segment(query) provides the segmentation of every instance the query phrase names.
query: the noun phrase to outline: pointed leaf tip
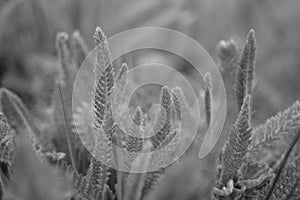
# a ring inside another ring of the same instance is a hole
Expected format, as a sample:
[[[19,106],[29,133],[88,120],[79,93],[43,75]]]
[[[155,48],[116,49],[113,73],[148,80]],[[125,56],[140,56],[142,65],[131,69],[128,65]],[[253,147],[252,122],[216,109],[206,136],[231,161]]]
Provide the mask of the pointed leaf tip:
[[[67,42],[67,41],[69,37],[67,33],[65,32],[58,32],[56,36],[56,39],[57,45],[61,45]]]
[[[167,97],[167,98],[171,97],[171,92],[169,88],[170,87],[164,86],[162,89],[162,97]]]
[[[170,87],[164,86],[161,91],[161,104],[165,109],[169,107],[171,103],[171,90],[168,88]]]
[[[255,50],[257,46],[256,42],[256,38],[254,29],[252,29],[248,32],[246,42],[248,46],[249,44],[249,50],[251,51],[255,51]]]
[[[120,66],[119,72],[117,78],[117,80],[120,80],[126,73],[127,75],[128,70],[128,66],[127,63],[122,63],[121,68]]]
[[[212,87],[212,80],[211,75],[208,71],[207,73],[205,73],[204,77],[204,81],[207,88],[208,89],[210,90]]]
[[[96,27],[95,31],[94,36],[95,41],[99,44],[99,43],[103,43],[102,42],[107,40],[107,38],[103,31],[100,27]]]
[[[248,33],[248,34],[247,38],[251,39],[249,38],[254,39],[255,39],[255,33],[254,29],[250,29]]]

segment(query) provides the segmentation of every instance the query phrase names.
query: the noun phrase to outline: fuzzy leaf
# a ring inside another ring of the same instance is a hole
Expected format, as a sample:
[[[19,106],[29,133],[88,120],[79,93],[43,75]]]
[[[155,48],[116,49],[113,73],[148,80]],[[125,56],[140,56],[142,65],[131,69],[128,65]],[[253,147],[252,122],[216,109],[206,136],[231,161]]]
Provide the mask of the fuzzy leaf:
[[[15,132],[11,129],[6,120],[5,116],[1,113],[0,114],[0,157],[0,162],[5,163],[9,165],[11,165],[14,160],[15,155]]]
[[[59,172],[55,169],[40,162],[39,158],[38,158],[33,150],[27,137],[21,136],[17,143],[16,159],[16,163],[14,167],[14,172],[11,183],[8,185],[7,194],[7,199],[16,199],[31,200],[35,199],[54,200],[52,199],[62,200],[70,198],[71,194],[71,183],[68,177],[59,177]]]
[[[93,105],[94,105],[94,114],[96,122],[96,127],[102,126],[103,125],[103,121],[105,117],[105,114],[107,110],[108,103],[113,85],[113,69],[112,65],[109,65],[100,76],[99,79],[96,80],[95,93]]]
[[[61,32],[56,35],[56,49],[58,53],[58,56],[59,62],[61,66],[61,70],[62,70],[60,74],[59,83],[62,85],[69,84],[70,81],[71,83],[72,76],[74,73],[73,74],[71,73],[73,69],[74,62],[73,62],[69,44],[69,38],[68,34],[64,32]]]
[[[79,68],[81,64],[84,60],[88,54],[88,48],[79,31],[75,31],[72,35],[71,39],[70,40],[70,48],[73,55],[73,59],[75,59],[78,68]]]
[[[255,36],[253,28],[252,30],[250,30],[247,36],[246,44],[243,50],[243,52],[241,56],[240,64],[237,70],[236,79],[236,98],[238,110],[240,110],[241,107],[243,102],[244,97],[248,94],[251,94],[252,90],[252,83],[254,76],[254,65],[255,61],[256,43]]]
[[[289,163],[284,167],[275,186],[269,199],[269,200],[288,199],[290,199],[287,197],[290,197],[294,195],[295,190],[299,183],[300,177],[300,156],[297,156]]]
[[[212,110],[212,82],[210,73],[206,73],[204,77],[205,87],[205,107],[206,119],[207,127],[211,126],[210,125]]]
[[[160,171],[158,171],[148,172],[145,177],[144,186],[142,190],[142,198],[144,198],[153,190],[157,187],[158,187],[159,181],[163,177],[163,173],[161,169]]]
[[[300,126],[300,101],[296,101],[286,109],[283,111],[278,113],[274,116],[268,119],[264,124],[259,126],[253,130],[252,138],[251,139],[252,141],[250,147],[249,145],[249,150],[254,153],[254,152],[258,152],[264,147],[269,145],[274,141],[283,137],[291,131]]]
[[[250,142],[251,134],[251,128],[249,120],[251,111],[251,96],[247,95],[244,100],[242,107],[237,119],[231,129],[229,135],[229,139],[223,151],[222,164],[222,171],[220,179],[221,185],[224,186],[232,179],[236,182],[238,178],[237,175],[239,170],[246,161],[246,156]]]
[[[178,93],[178,92],[176,93],[173,88],[172,91],[172,100],[174,112],[173,110],[174,119],[175,118],[180,121],[181,121],[182,116],[181,116],[182,114],[180,98],[181,98]]]
[[[27,121],[32,119],[29,117],[29,113],[22,102],[21,99],[14,94],[8,90],[4,88],[0,88],[0,94],[1,110],[6,117],[9,124],[15,131],[17,135],[20,135],[27,134],[27,136],[31,136],[32,140],[35,142],[37,138],[33,132],[32,127],[28,124],[32,122]]]
[[[143,189],[145,182],[146,173],[136,173],[139,172],[146,172],[150,161],[153,154],[149,153],[143,154],[142,152],[135,160],[132,165],[131,172],[127,180],[127,188],[126,188],[124,200],[140,200],[141,198]],[[145,145],[143,152],[148,152],[152,147],[151,143],[150,142]]]
[[[96,127],[102,126],[105,116],[107,109],[108,104],[114,83],[114,68],[112,64],[111,57],[109,50],[107,39],[100,27],[97,27],[94,35],[95,41],[97,45],[96,48],[97,52],[94,70],[95,76],[94,97],[93,101],[94,109],[95,123]]]
[[[150,138],[152,142],[154,149],[158,147],[165,139],[170,132],[171,130],[171,112],[172,112],[171,108],[172,102],[171,95],[171,91],[168,87],[164,86],[162,89],[160,103],[161,108],[160,109],[160,117],[159,115],[156,123],[159,127],[154,128],[154,133],[156,133],[155,135]],[[158,129],[158,133],[157,131]]]
[[[129,133],[125,135],[125,143],[126,157],[125,162],[126,160],[126,166],[130,168],[132,163],[136,157],[136,153],[138,153],[142,150],[144,142],[145,142],[143,138],[144,129],[144,125],[145,121],[143,112],[140,106],[138,106],[135,112],[132,120],[132,124],[129,130],[130,131]]]

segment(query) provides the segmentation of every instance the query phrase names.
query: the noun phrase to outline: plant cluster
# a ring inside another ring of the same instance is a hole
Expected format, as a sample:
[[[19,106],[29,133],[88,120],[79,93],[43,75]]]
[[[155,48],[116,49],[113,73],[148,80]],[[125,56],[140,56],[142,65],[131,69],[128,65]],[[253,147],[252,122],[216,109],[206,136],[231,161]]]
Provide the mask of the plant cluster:
[[[0,199],[7,200],[59,199],[64,200],[139,200],[143,199],[156,200],[175,199],[186,200],[190,199],[249,200],[300,200],[300,173],[299,138],[300,102],[296,101],[284,111],[277,114],[258,127],[252,126],[253,104],[252,90],[255,73],[255,61],[257,45],[254,31],[250,30],[244,47],[240,54],[233,40],[221,41],[217,47],[218,55],[221,62],[221,70],[227,75],[234,71],[235,81],[233,94],[235,101],[234,123],[230,124],[230,129],[224,133],[227,137],[223,150],[213,150],[207,158],[199,160],[195,148],[199,149],[198,143],[193,144],[182,158],[174,158],[170,152],[176,151],[176,141],[189,137],[189,124],[193,123],[193,110],[186,100],[183,89],[177,88],[161,87],[160,106],[153,123],[151,125],[141,106],[135,107],[132,120],[128,121],[122,100],[127,96],[124,90],[127,80],[128,65],[124,63],[120,66],[115,66],[112,62],[107,39],[102,30],[97,28],[94,35],[96,46],[96,54],[94,72],[95,80],[93,92],[92,109],[87,108],[88,104],[84,102],[75,112],[75,117],[79,123],[76,130],[73,122],[71,105],[72,89],[76,73],[87,54],[88,50],[79,33],[75,32],[70,38],[66,33],[58,33],[56,45],[61,71],[56,78],[50,112],[52,116],[47,124],[41,123],[26,107],[18,96],[5,88],[0,88]],[[205,112],[205,128],[213,127],[212,82],[210,74],[205,74],[203,104]],[[140,153],[153,151],[166,147],[166,154],[161,156],[162,160],[178,159],[172,165],[146,173],[134,173],[137,169],[147,171],[152,157]],[[137,136],[133,134],[125,134],[115,121],[112,107],[117,108],[118,114]],[[115,166],[121,166],[131,172],[118,171],[102,163],[99,158]],[[126,150],[126,159],[114,151],[113,144]],[[149,137],[142,137],[149,129],[149,125],[156,134]],[[197,136],[201,138],[205,131],[198,131]],[[93,149],[93,157],[85,148]],[[111,102],[113,97],[121,102]],[[227,89],[232,88],[229,84]]]

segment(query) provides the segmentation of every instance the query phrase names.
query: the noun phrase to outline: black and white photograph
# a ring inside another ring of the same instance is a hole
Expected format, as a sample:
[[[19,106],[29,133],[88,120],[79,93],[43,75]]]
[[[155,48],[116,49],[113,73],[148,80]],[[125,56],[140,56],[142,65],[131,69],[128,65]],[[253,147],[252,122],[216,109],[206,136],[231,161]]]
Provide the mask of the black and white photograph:
[[[300,200],[300,0],[0,0],[0,200]]]

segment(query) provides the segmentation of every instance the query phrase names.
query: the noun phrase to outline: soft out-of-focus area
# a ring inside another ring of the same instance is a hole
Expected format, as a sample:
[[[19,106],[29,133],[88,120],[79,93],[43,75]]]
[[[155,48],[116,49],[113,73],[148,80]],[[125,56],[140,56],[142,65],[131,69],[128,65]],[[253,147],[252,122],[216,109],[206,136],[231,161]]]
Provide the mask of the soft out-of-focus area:
[[[300,0],[254,0],[250,1],[244,0],[211,1],[203,0],[73,0],[1,0],[0,5],[0,76],[1,86],[9,88],[19,94],[30,109],[38,111],[50,102],[49,96],[51,92],[54,75],[58,73],[58,65],[55,48],[55,34],[60,31],[65,31],[71,34],[74,30],[79,30],[91,50],[94,46],[92,35],[96,26],[101,26],[108,37],[128,29],[147,26],[155,26],[173,29],[186,34],[202,44],[215,61],[218,62],[215,49],[219,40],[233,38],[241,49],[243,47],[246,34],[250,28],[255,28],[258,45],[256,68],[256,77],[254,95],[255,122],[261,121],[287,106],[300,96],[300,84],[298,83],[300,74],[300,56],[300,41],[299,37],[300,31]]]

